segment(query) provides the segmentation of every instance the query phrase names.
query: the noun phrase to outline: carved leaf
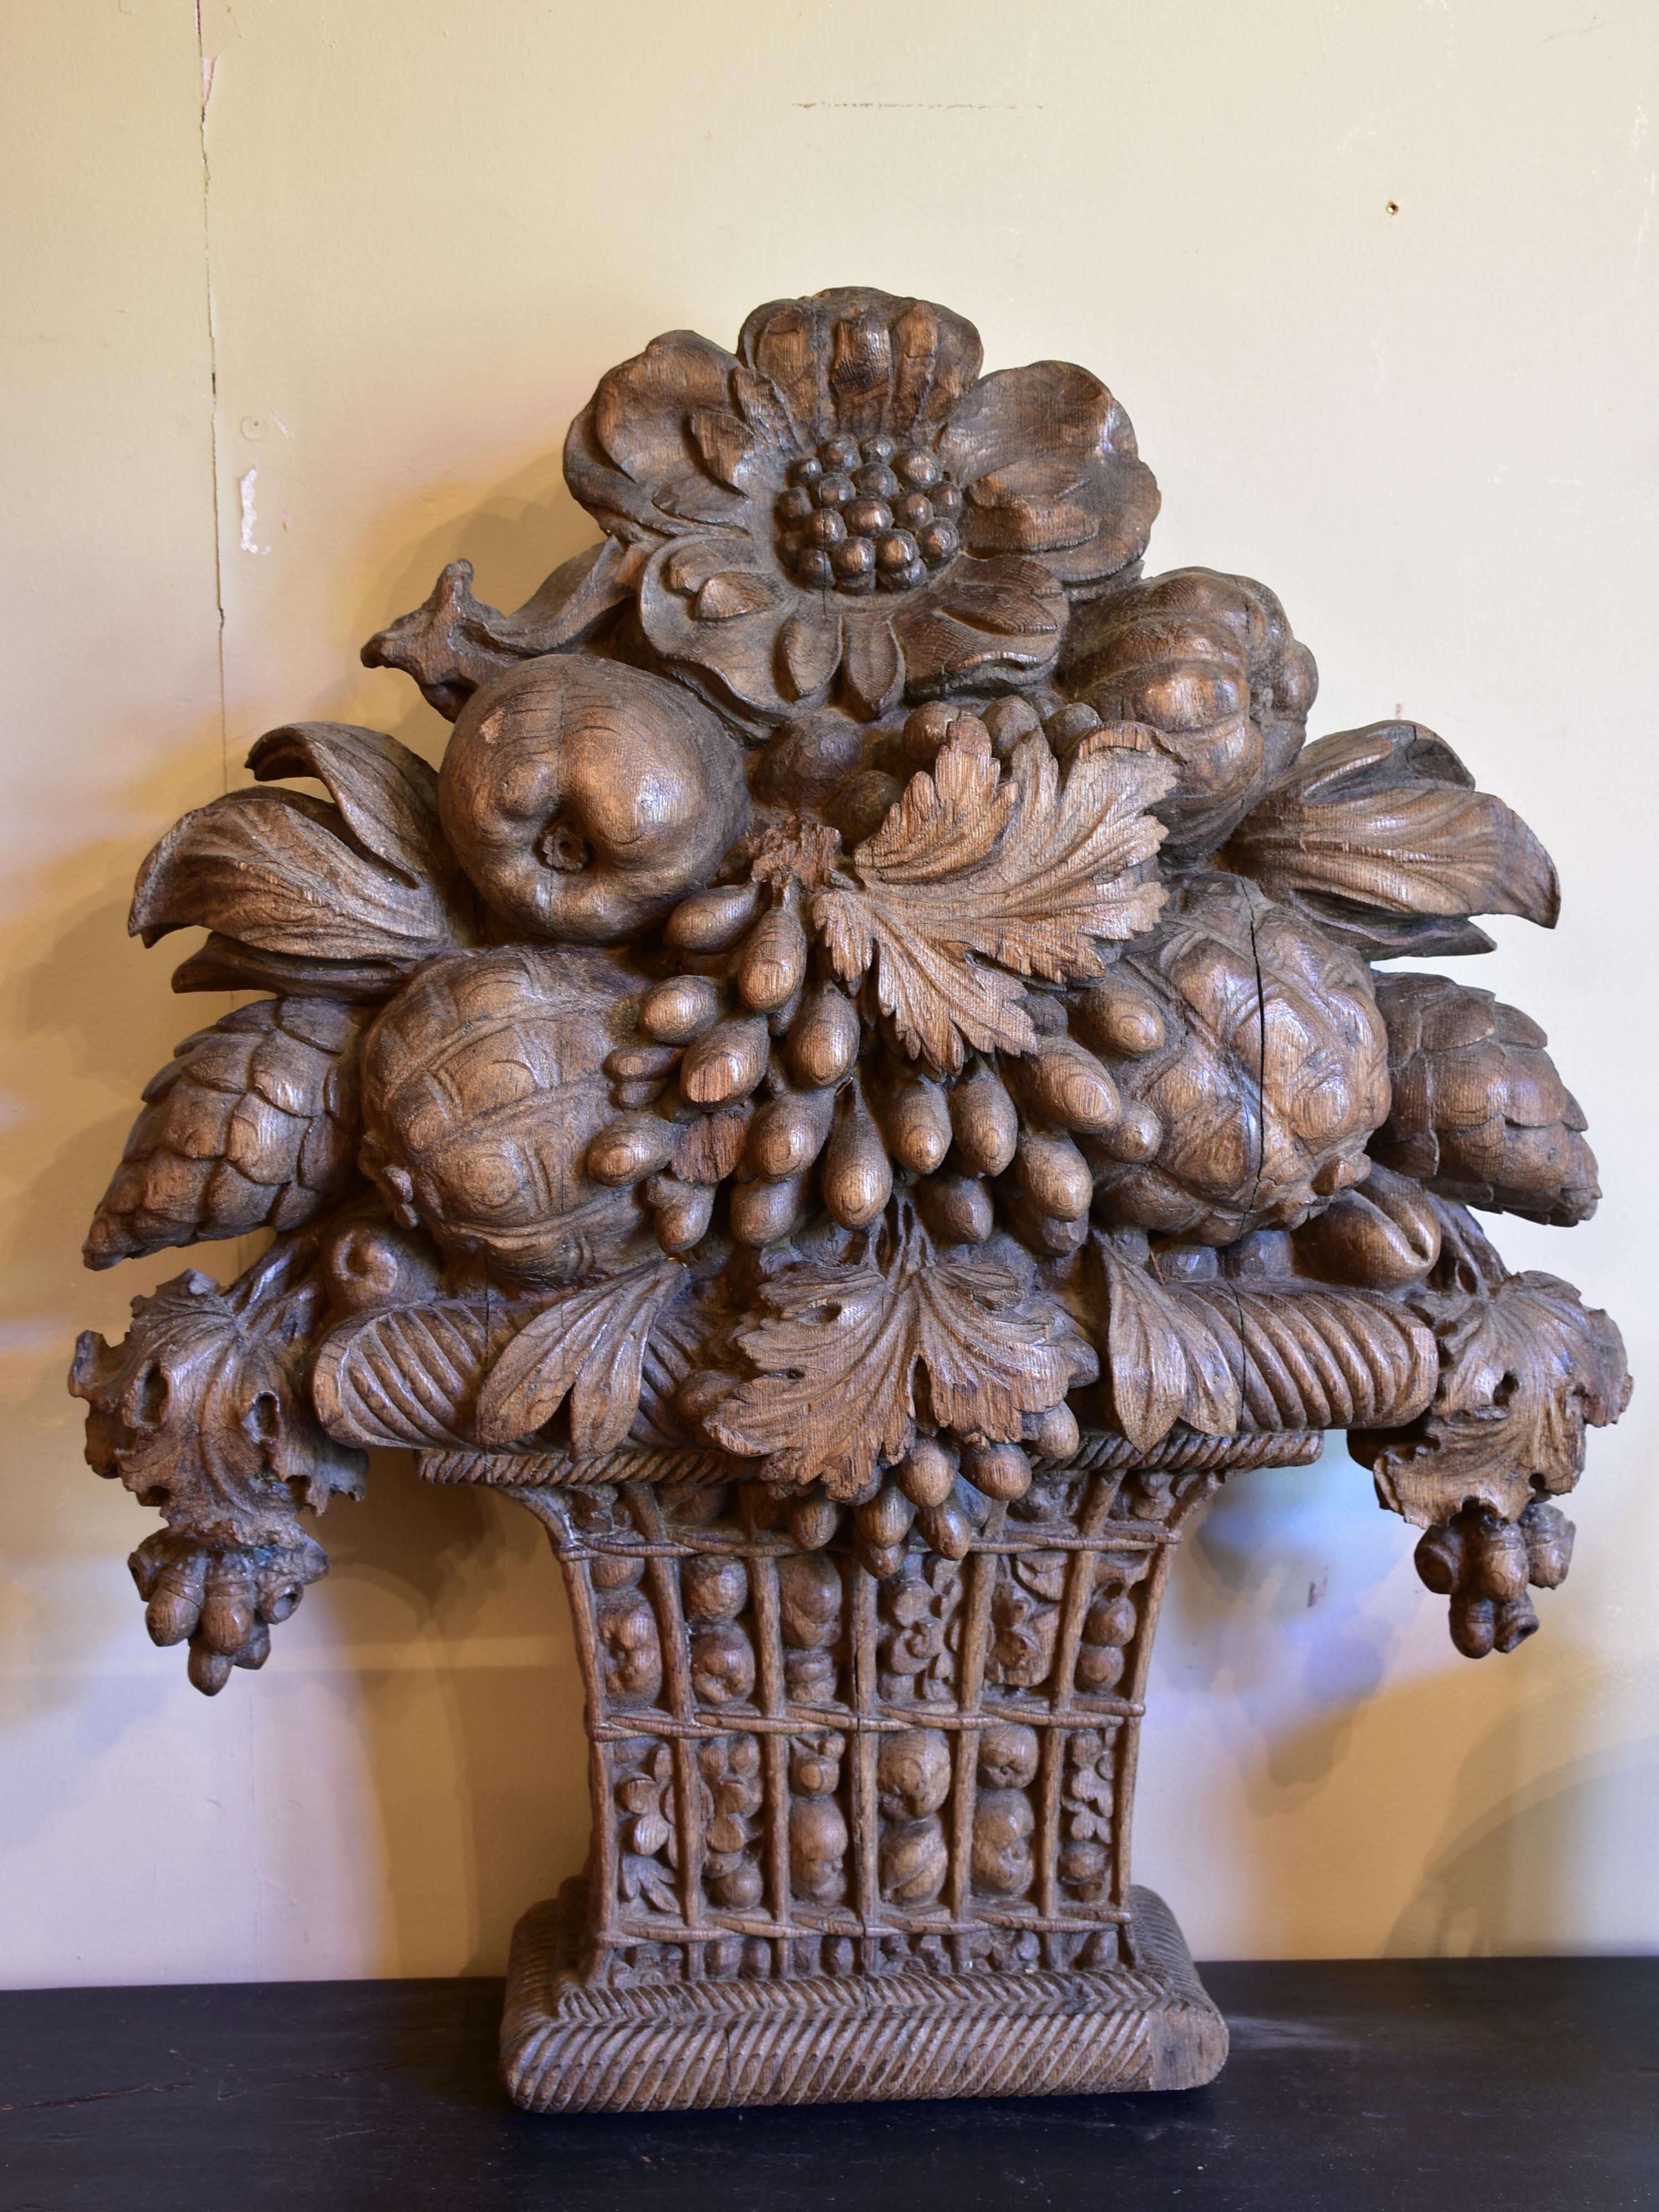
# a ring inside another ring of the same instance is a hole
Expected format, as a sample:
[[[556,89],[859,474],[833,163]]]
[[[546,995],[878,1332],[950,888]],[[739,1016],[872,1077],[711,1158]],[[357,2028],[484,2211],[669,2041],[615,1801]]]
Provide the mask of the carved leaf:
[[[952,1073],[962,1066],[963,1047],[1025,1052],[1036,1041],[1018,977],[1038,975],[1057,981],[1097,975],[1103,968],[1096,940],[1124,939],[1152,925],[1165,899],[1162,887],[1135,872],[1156,851],[1164,832],[1145,810],[1170,787],[1172,770],[1147,750],[1085,743],[1063,784],[1048,743],[1036,737],[1017,747],[1005,780],[983,730],[972,721],[955,727],[930,773],[915,775],[882,827],[852,854],[853,876],[842,874],[814,901],[814,916],[842,979],[852,985],[875,963],[878,995],[907,1051]]]
[[[1107,1362],[1114,1407],[1121,1431],[1138,1449],[1147,1449],[1164,1437],[1177,1419],[1206,1434],[1231,1435],[1239,1427],[1241,1406],[1237,1337],[1201,1304],[1164,1286],[1148,1270],[1129,1264],[1103,1244],[1100,1252],[1108,1285]]]
[[[1013,1268],[992,1259],[933,1255],[919,1237],[906,1233],[884,1263],[788,1266],[766,1283],[761,1293],[773,1316],[741,1332],[736,1341],[761,1374],[738,1386],[704,1419],[709,1434],[732,1451],[766,1458],[765,1480],[799,1488],[820,1480],[832,1498],[856,1498],[867,1492],[879,1467],[901,1458],[915,1437],[918,1368],[926,1374],[928,1407],[939,1425],[1002,1442],[1019,1437],[1023,1416],[1058,1405],[1074,1380],[1091,1378],[1095,1359],[1061,1308]]]
[[[443,836],[439,817],[437,772],[421,757],[381,732],[356,726],[307,721],[279,726],[257,739],[246,763],[259,783],[295,777],[314,777],[327,787],[351,839],[368,857],[380,860],[412,887],[430,884],[458,908],[467,900],[465,878]]]
[[[314,1418],[305,1388],[311,1336],[321,1313],[321,1289],[310,1270],[315,1247],[307,1239],[281,1242],[227,1290],[192,1270],[133,1303],[133,1328],[117,1347],[90,1331],[80,1336],[70,1377],[70,1392],[88,1402],[87,1457],[98,1474],[119,1479],[143,1503],[161,1510],[172,1528],[210,1546],[249,1547],[292,1541],[295,1512],[301,1504],[320,1512],[331,1495],[360,1493],[363,1456],[331,1443]]]
[[[272,992],[283,996],[318,996],[356,1003],[374,1003],[391,996],[404,981],[407,968],[399,959],[334,960],[262,951],[218,932],[211,932],[200,947],[174,969],[170,983],[174,993],[251,989]]]
[[[248,789],[234,792],[185,816],[157,844],[141,867],[128,926],[149,945],[179,927],[200,926],[275,955],[333,962],[391,962],[399,970],[471,940],[471,896],[437,826],[434,778],[431,769],[393,739],[347,725],[294,725],[263,738],[249,757],[257,775],[314,774],[328,784],[337,803],[330,805],[301,793]]]
[[[512,1443],[538,1431],[569,1397],[572,1449],[580,1454],[612,1450],[623,1442],[639,1409],[646,1340],[656,1313],[686,1279],[681,1264],[666,1259],[647,1263],[604,1282],[560,1293],[522,1327],[497,1358],[478,1395],[477,1419],[477,1439],[486,1446]]]
[[[1480,931],[1445,933],[1444,919],[1510,912],[1553,927],[1559,910],[1559,886],[1550,858],[1527,825],[1501,800],[1473,788],[1473,779],[1450,747],[1432,732],[1412,723],[1383,723],[1322,739],[1306,750],[1231,837],[1230,858],[1274,898],[1304,904],[1374,957],[1413,951],[1482,950],[1488,941]],[[1436,930],[1401,929],[1400,916],[1442,918]]]
[[[1583,1467],[1585,1427],[1614,1422],[1628,1401],[1630,1386],[1620,1333],[1605,1312],[1583,1308],[1573,1287],[1547,1274],[1527,1272],[1463,1298],[1425,1293],[1421,1309],[1434,1323],[1442,1360],[1438,1390],[1428,1412],[1409,1427],[1354,1432],[1349,1441],[1354,1456],[1372,1468],[1381,1502],[1425,1528],[1449,1519],[1472,1499],[1512,1522],[1536,1494],[1565,1492],[1574,1486]]]

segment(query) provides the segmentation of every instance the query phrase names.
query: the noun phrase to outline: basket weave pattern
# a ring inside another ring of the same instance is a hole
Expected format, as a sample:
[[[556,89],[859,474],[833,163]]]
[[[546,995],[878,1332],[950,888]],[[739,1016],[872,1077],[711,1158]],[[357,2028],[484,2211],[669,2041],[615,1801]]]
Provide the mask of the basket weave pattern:
[[[1152,1632],[1174,1544],[1225,1470],[1208,1462],[1310,1459],[1321,1439],[1296,1434],[1234,1440],[1224,1455],[1170,1438],[1162,1466],[1114,1467],[1103,1437],[1072,1468],[1047,1472],[1014,1506],[994,1506],[959,1562],[912,1544],[898,1574],[878,1580],[839,1540],[806,1553],[758,1484],[716,1484],[665,1454],[629,1453],[638,1476],[574,1485],[559,1455],[429,1455],[428,1477],[506,1483],[547,1527],[566,1578],[585,1678],[594,1814],[580,1980],[616,1989],[721,1980],[1046,1971],[1133,1965],[1128,1842],[1135,1760]]]

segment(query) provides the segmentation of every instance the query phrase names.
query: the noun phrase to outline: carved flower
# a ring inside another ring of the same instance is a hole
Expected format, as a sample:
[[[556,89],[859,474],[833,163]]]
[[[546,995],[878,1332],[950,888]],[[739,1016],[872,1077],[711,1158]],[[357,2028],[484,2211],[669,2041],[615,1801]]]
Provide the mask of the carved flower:
[[[927,302],[852,288],[759,307],[744,325],[736,356],[692,332],[670,332],[605,377],[566,444],[567,479],[637,573],[641,622],[652,647],[690,680],[763,722],[777,721],[836,695],[860,720],[963,684],[999,691],[1040,679],[1055,660],[1072,595],[1087,598],[1142,554],[1159,499],[1126,416],[1103,385],[1081,368],[1050,361],[981,378],[981,341],[966,320]]]

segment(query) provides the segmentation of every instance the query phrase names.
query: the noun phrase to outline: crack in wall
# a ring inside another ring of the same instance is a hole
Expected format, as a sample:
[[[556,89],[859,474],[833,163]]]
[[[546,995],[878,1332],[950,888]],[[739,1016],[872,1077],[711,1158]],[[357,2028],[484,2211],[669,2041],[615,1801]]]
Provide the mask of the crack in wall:
[[[210,168],[206,133],[207,112],[216,61],[204,52],[201,0],[197,0],[194,10],[198,69],[198,142],[201,169],[204,261],[204,296],[206,324],[210,390],[210,484],[222,789],[228,793],[230,787],[225,655],[226,615],[223,592],[222,532],[219,509],[218,373],[211,261],[210,200]]]

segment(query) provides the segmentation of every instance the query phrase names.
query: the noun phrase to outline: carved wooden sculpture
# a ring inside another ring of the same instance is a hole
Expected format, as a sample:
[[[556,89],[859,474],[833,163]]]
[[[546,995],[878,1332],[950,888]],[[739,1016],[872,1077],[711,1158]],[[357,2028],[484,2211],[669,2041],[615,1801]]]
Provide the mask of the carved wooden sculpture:
[[[607,374],[568,439],[568,481],[605,532],[510,616],[478,603],[460,562],[363,659],[407,672],[455,727],[440,771],[373,730],[301,723],[258,741],[256,783],[185,816],[141,870],[132,930],[207,929],[174,984],[267,994],[187,1039],[155,1083],[89,1236],[88,1264],[269,1227],[270,1249],[228,1291],[191,1272],[139,1301],[125,1344],[82,1339],[71,1387],[90,1403],[88,1459],[166,1516],[131,1561],[157,1642],[185,1642],[199,1689],[265,1662],[270,1632],[326,1564],[300,1516],[359,1487],[368,1445],[413,1446],[428,1480],[498,1485],[544,1521],[564,1571],[586,1677],[594,1828],[587,1875],[521,1924],[504,2038],[508,2081],[526,2105],[586,2109],[1190,2085],[1214,2073],[1226,2041],[1165,1908],[1127,1879],[1130,1801],[1151,1639],[1173,1544],[1230,1469],[1307,1462],[1340,1426],[1387,1504],[1423,1531],[1417,1561],[1468,1654],[1512,1650],[1566,1570],[1585,1425],[1615,1419],[1629,1390],[1617,1330],[1553,1277],[1508,1274],[1465,1206],[1572,1224],[1596,1202],[1595,1167],[1536,1024],[1480,990],[1369,963],[1485,950],[1476,913],[1556,919],[1555,874],[1537,840],[1428,730],[1398,721],[1304,743],[1316,668],[1265,586],[1200,568],[1141,576],[1158,494],[1117,402],[1084,369],[1051,362],[984,377],[972,327],[927,302],[850,289],[758,309],[732,353],[681,331]]]

